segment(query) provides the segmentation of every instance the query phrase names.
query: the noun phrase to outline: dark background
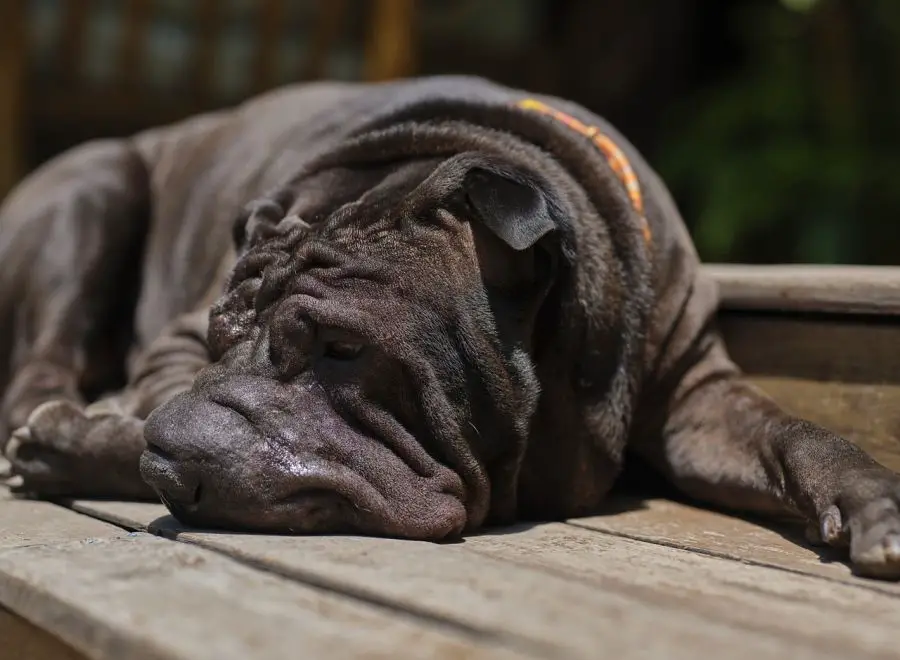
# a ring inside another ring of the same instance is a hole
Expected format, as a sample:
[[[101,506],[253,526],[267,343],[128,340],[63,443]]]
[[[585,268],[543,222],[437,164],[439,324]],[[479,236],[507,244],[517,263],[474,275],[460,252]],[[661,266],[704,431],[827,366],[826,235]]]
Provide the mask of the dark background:
[[[22,13],[0,26],[22,51],[15,135],[21,173],[77,141],[103,135],[120,135],[206,109],[225,106],[276,84],[311,78],[375,79],[410,74],[474,72],[513,85],[572,98],[610,119],[645,153],[675,194],[704,260],[758,263],[789,262],[900,264],[900,259],[900,65],[900,0],[395,0],[256,2],[252,0],[160,0],[130,1],[24,0]]]

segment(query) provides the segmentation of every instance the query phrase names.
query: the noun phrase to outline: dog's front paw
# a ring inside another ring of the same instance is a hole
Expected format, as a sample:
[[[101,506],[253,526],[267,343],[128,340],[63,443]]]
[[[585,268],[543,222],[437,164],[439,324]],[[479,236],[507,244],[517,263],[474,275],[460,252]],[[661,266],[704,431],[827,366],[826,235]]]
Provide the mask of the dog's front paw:
[[[134,418],[117,414],[111,410],[89,407],[83,410],[68,400],[45,402],[33,410],[25,425],[14,431],[7,444],[5,454],[11,465],[12,489],[18,493],[48,497],[58,496],[79,497],[151,497],[151,492],[139,477],[138,462],[143,446],[143,422]]]
[[[844,487],[835,504],[824,511],[819,518],[819,534],[824,542],[834,546],[849,547],[852,566],[855,573],[862,576],[893,580],[900,580],[900,476],[886,470],[878,470],[847,476]]]

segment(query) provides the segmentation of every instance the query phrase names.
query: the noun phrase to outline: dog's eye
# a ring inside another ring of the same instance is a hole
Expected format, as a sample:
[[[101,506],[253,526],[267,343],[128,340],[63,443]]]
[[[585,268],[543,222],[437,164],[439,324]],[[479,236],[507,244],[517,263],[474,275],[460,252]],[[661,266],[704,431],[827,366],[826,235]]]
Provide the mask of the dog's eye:
[[[324,356],[330,359],[344,361],[349,361],[355,359],[361,354],[363,347],[361,343],[346,341],[330,341],[325,344],[324,349]]]

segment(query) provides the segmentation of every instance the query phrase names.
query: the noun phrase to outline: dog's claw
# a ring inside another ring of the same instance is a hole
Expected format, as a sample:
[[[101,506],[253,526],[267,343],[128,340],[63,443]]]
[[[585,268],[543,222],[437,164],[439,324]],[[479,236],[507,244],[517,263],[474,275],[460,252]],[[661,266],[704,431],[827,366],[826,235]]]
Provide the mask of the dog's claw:
[[[820,515],[819,530],[821,540],[829,545],[840,545],[846,543],[846,533],[843,526],[842,516],[840,511],[837,506],[833,505]]]
[[[16,429],[12,434],[8,441],[4,451],[4,454],[7,460],[14,462],[17,460],[18,453],[22,445],[29,442],[31,438],[31,433],[27,426]]]

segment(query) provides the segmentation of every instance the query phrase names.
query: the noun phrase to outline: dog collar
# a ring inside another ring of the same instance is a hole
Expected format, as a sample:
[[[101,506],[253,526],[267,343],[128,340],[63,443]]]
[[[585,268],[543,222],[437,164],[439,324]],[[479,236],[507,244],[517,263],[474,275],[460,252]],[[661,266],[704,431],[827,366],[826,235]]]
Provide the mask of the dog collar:
[[[596,126],[588,126],[577,119],[550,106],[538,100],[529,98],[517,102],[517,107],[524,110],[534,111],[557,120],[576,132],[589,139],[603,154],[613,171],[624,186],[634,208],[641,217],[643,238],[649,243],[652,237],[648,222],[644,213],[644,205],[639,181],[626,156],[616,144]]]

